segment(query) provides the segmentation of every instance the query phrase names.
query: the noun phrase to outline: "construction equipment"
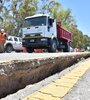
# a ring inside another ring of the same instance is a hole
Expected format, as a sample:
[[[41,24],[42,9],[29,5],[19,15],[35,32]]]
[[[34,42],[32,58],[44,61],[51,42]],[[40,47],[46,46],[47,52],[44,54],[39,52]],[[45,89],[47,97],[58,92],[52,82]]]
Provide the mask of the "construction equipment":
[[[46,14],[38,14],[33,16],[27,17],[25,19],[25,24],[23,28],[21,28],[20,32],[22,35],[23,39],[22,43],[23,47],[26,47],[27,51],[31,53],[32,51],[33,53],[34,49],[47,49],[49,53],[50,52],[57,52],[55,51],[59,50],[57,51],[62,50],[65,52],[69,52],[70,51],[71,37],[71,32],[70,32],[66,30],[61,26],[61,22],[55,22],[57,21],[48,15]]]

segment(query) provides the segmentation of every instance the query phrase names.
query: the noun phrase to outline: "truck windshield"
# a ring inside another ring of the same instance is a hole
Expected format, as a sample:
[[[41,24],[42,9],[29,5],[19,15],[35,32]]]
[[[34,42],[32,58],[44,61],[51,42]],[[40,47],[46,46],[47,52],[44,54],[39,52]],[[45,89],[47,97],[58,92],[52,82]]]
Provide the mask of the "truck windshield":
[[[25,19],[25,27],[40,26],[46,25],[46,16],[40,16],[42,17],[38,17]]]

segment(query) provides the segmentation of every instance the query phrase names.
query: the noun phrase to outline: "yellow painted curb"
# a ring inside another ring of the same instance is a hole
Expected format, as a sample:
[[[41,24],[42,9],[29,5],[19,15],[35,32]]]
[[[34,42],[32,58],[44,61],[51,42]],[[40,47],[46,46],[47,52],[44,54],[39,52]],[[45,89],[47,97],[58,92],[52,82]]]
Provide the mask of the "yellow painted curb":
[[[40,92],[36,92],[35,94],[31,94],[33,95],[29,98],[28,99],[29,100],[31,100],[32,97],[33,99],[34,100],[60,100],[60,98],[54,97],[50,95],[44,94]],[[27,100],[27,99],[25,99],[23,100]]]
[[[83,62],[82,65],[79,66],[75,68],[69,72],[64,75],[60,78],[51,83],[46,86],[42,87],[41,89],[36,92],[35,92],[32,94],[22,99],[23,100],[61,100],[72,88],[77,82],[85,73],[90,67],[90,59],[88,60]]]

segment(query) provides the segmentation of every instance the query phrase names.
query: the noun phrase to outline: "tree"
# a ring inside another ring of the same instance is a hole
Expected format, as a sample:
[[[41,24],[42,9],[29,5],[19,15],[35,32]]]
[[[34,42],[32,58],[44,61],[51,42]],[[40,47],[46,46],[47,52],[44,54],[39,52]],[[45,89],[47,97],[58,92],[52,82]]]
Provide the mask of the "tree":
[[[30,16],[35,14],[37,11],[38,7],[37,6],[37,2],[38,4],[37,0],[0,0],[0,25],[4,27],[7,31],[9,34],[18,34],[19,29],[21,28],[21,24],[23,24],[24,19],[26,16]]]
[[[8,3],[10,1],[8,0],[0,0],[0,26],[1,28],[5,28],[6,30],[7,21],[6,20],[9,14],[7,7],[6,7],[5,3]]]
[[[54,7],[58,7],[61,6],[60,3],[57,2],[53,0],[42,0],[43,4],[43,5],[41,9],[41,13],[50,13],[51,14]],[[39,7],[39,9],[40,9],[40,8]]]
[[[30,16],[35,14],[37,10],[37,0],[13,0],[11,4],[10,8],[13,18],[13,22],[14,26],[13,29],[14,31],[13,32],[14,34],[18,34],[19,29],[21,28],[21,24],[25,23],[24,22],[24,20],[26,16]]]

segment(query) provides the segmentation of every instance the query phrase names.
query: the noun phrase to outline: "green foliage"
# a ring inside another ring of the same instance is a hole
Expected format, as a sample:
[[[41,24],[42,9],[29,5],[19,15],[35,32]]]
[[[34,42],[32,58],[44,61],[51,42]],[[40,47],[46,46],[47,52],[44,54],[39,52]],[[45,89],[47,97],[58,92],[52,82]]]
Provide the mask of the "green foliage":
[[[24,19],[26,16],[30,16],[35,14],[36,13],[38,8],[37,3],[38,3],[37,0],[1,0],[0,3],[1,6],[0,7],[1,14],[0,15],[0,26],[4,27],[9,34],[15,35],[16,34],[17,35],[20,28],[21,28],[21,24],[23,24]],[[10,5],[5,5],[8,4]]]

